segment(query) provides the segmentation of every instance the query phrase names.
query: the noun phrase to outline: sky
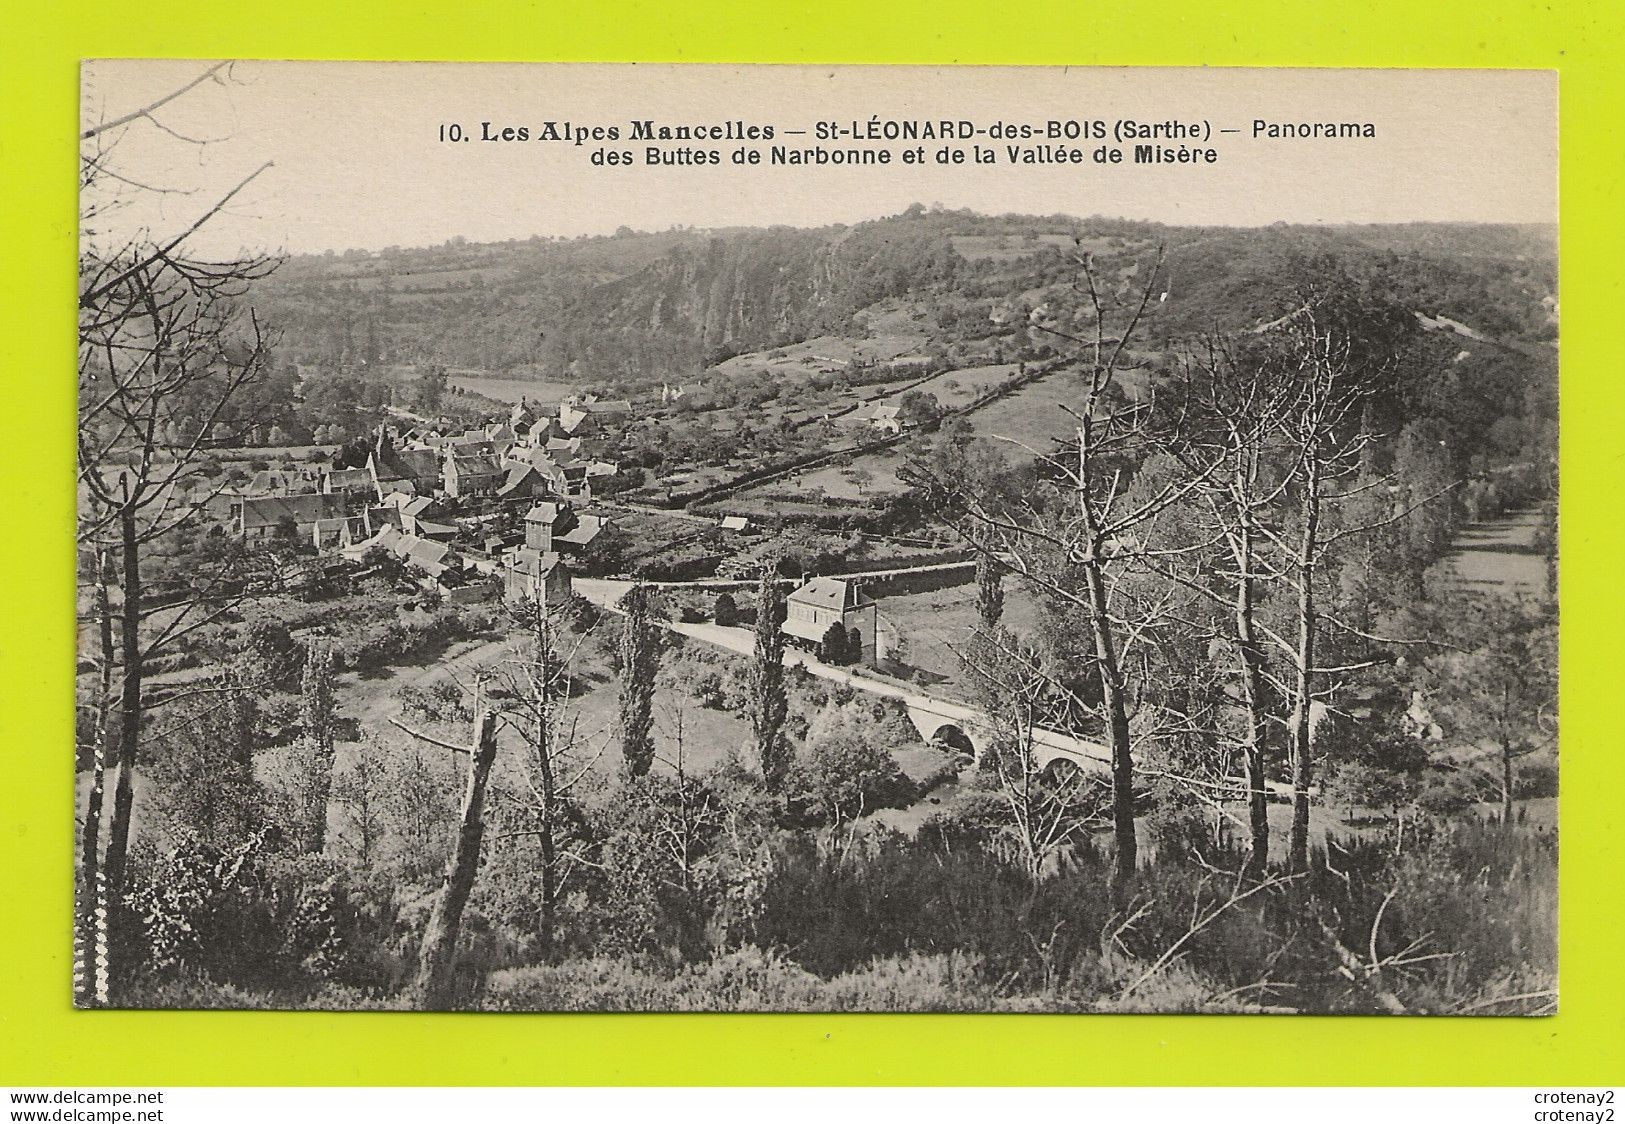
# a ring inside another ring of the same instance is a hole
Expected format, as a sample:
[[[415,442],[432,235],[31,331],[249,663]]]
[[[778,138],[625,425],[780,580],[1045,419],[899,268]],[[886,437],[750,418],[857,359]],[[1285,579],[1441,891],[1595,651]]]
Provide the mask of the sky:
[[[108,164],[124,181],[103,179],[126,203],[102,218],[100,238],[183,230],[266,161],[264,169],[194,236],[204,253],[248,248],[286,253],[609,233],[620,227],[816,226],[895,214],[916,202],[989,213],[1080,214],[1202,225],[1429,221],[1555,223],[1557,206],[1557,78],[1552,71],[606,66],[584,64],[238,62],[153,114],[105,135],[119,137]],[[1131,141],[1064,141],[1087,155],[1084,164],[1011,164],[1003,146],[1013,142],[977,137],[999,162],[941,165],[934,158],[943,141],[824,141],[837,148],[888,148],[895,161],[884,167],[769,167],[768,147],[807,147],[819,121],[968,120],[985,129],[999,121],[1205,122],[1209,138],[1183,142],[1215,150],[1217,163],[1134,165]],[[140,108],[186,84],[210,66],[206,61],[97,60],[84,63],[81,112],[87,127]],[[722,154],[722,165],[650,168],[640,162],[645,145],[628,139],[631,121],[728,123],[775,127],[772,142],[698,141]],[[1281,139],[1254,137],[1253,122],[1371,122],[1375,139]],[[537,140],[545,121],[617,126],[622,136],[598,144],[545,143]],[[531,130],[526,143],[441,140],[441,128],[455,123],[477,138],[482,122]],[[597,147],[634,153],[634,167],[593,165]],[[729,154],[743,143],[762,152],[763,164],[739,167]],[[1097,147],[1129,148],[1123,164],[1095,164]],[[903,149],[923,145],[923,166],[900,163]]]

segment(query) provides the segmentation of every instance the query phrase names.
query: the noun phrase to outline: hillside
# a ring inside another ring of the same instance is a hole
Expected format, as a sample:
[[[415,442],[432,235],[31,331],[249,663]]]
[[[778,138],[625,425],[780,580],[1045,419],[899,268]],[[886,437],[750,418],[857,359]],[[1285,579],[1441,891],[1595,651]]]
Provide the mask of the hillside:
[[[433,362],[473,372],[629,391],[693,380],[712,367],[729,382],[771,375],[779,360],[886,361],[908,352],[952,356],[955,366],[1004,361],[1024,329],[999,329],[990,312],[1069,299],[1074,243],[1091,253],[1102,276],[1127,287],[1159,244],[1168,254],[1168,292],[1153,330],[1164,339],[1220,325],[1243,326],[1276,316],[1295,263],[1329,256],[1430,316],[1457,322],[1491,339],[1529,346],[1555,339],[1555,247],[1550,231],[1537,228],[1457,225],[1203,228],[1060,216],[989,216],[913,208],[901,215],[850,226],[619,233],[607,237],[471,244],[297,257],[287,262],[257,297],[264,311],[284,332],[283,358],[325,370]]]

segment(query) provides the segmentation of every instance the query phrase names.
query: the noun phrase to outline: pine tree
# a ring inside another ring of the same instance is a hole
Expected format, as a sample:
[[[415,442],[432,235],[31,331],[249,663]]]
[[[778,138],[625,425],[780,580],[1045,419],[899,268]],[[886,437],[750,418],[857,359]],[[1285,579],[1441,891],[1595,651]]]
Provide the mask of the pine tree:
[[[784,601],[774,578],[773,567],[767,566],[762,572],[758,585],[758,604],[755,649],[750,681],[750,715],[753,729],[756,760],[765,786],[772,792],[781,792],[788,769],[789,757],[783,729],[787,711],[787,700],[783,669],[784,641],[781,627],[784,616]]]
[[[654,682],[658,663],[657,636],[650,619],[651,595],[648,587],[640,584],[632,587],[622,600],[624,618],[619,650],[621,663],[619,696],[622,733],[622,752],[627,772],[634,777],[646,775],[651,768],[654,754],[652,735]]]

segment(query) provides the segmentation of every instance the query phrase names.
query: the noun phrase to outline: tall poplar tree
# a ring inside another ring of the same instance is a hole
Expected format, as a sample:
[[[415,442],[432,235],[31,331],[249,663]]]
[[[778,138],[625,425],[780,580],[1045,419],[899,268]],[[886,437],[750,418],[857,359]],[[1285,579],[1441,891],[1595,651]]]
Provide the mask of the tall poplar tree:
[[[621,666],[619,699],[621,724],[621,746],[625,766],[630,776],[641,777],[649,772],[654,759],[652,702],[658,661],[657,636],[650,618],[652,596],[649,587],[640,584],[632,586],[620,603],[624,613],[619,649]]]
[[[754,738],[755,761],[767,790],[776,793],[782,791],[789,764],[789,753],[783,729],[787,711],[787,699],[783,671],[784,642],[782,624],[785,614],[784,600],[771,565],[764,568],[759,579],[754,658],[751,671],[749,705]]]
[[[307,653],[302,681],[301,712],[305,750],[301,783],[303,798],[302,813],[305,849],[319,854],[325,847],[328,803],[331,792],[334,763],[333,715],[334,707],[334,675],[332,649],[324,644],[314,644]]]

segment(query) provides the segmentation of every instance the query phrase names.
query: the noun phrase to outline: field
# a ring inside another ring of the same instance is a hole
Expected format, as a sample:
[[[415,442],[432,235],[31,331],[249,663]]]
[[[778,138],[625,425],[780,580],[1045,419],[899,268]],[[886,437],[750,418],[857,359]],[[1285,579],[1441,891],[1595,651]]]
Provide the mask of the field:
[[[851,464],[825,466],[764,487],[756,495],[762,498],[775,494],[789,495],[804,499],[819,495],[834,500],[869,501],[900,493],[906,489],[896,475],[903,462],[902,456],[892,449],[857,457]]]
[[[449,378],[450,384],[501,402],[518,402],[522,396],[530,401],[556,402],[565,397],[578,392],[579,388],[573,384],[541,379],[517,379],[453,374]]]
[[[1513,513],[1496,520],[1467,527],[1456,538],[1454,548],[1447,558],[1447,565],[1455,580],[1475,591],[1509,593],[1547,597],[1551,594],[1548,570],[1543,552],[1536,546],[1536,537],[1543,521],[1541,514],[1533,511]]]
[[[890,449],[858,456],[849,463],[822,466],[740,494],[739,498],[763,502],[779,495],[801,501],[819,497],[837,501],[862,502],[888,497],[907,490],[896,474],[903,462],[902,454]],[[943,407],[960,408],[1015,375],[1015,365],[1000,364],[946,371],[918,385],[918,389],[933,394]],[[1067,375],[1060,372],[968,415],[980,434],[979,419],[997,412],[1001,406],[1051,382],[1059,386]],[[1045,398],[1041,392],[1027,407],[1005,413],[1019,425],[1032,425],[1035,413],[1063,397]],[[851,414],[836,421],[856,441],[869,436],[868,423]],[[1040,449],[1047,447],[1049,437],[1071,432],[1050,419],[1038,439],[1027,442]],[[1063,421],[1070,420],[1051,405],[1050,412]],[[893,386],[882,398],[910,383]],[[1011,429],[1010,433],[1026,433],[1021,429]]]
[[[406,684],[424,688],[445,681],[472,684],[477,669],[500,670],[513,653],[513,638],[460,645],[435,658],[362,673],[347,672],[338,677],[335,694],[339,722],[352,717],[359,728],[379,734],[390,745],[404,750],[412,740],[391,723],[404,715],[396,693]],[[608,666],[605,645],[612,643],[616,626],[613,620],[602,623],[603,635],[585,644],[567,713],[575,729],[584,762],[599,754],[592,768],[597,784],[609,785],[621,760],[613,743],[618,715],[618,681]],[[675,714],[682,713],[685,768],[704,769],[719,763],[729,747],[739,745],[749,737],[749,724],[738,714],[707,708],[674,687],[661,683],[654,696],[656,754],[669,760],[675,753]],[[354,753],[354,743],[340,742],[338,749],[340,772]],[[517,754],[519,747],[511,729],[505,728],[500,741],[503,749]],[[434,732],[443,737],[466,738],[466,731],[440,726]],[[406,716],[404,720],[414,728],[426,725],[420,718]]]
[[[1032,456],[1028,450],[1046,453],[1054,441],[1069,439],[1073,434],[1076,422],[1066,408],[1076,409],[1085,395],[1081,372],[1068,369],[1048,374],[1013,393],[967,415],[973,430],[978,436],[998,441],[1008,454],[1019,460]],[[1140,371],[1126,371],[1117,376],[1118,384],[1132,397],[1143,397],[1149,386],[1149,376]]]
[[[916,387],[922,392],[932,394],[944,409],[953,409],[963,407],[995,387],[1009,380],[1016,372],[1016,364],[998,364],[946,371]]]
[[[1080,372],[1067,370],[1056,372],[968,415],[973,431],[980,437],[996,440],[1009,455],[1021,460],[1029,455],[1023,447],[1046,453],[1054,440],[1069,438],[1075,427],[1074,419],[1061,407],[1076,407],[1083,395]]]
[[[974,584],[966,584],[924,593],[888,596],[879,601],[881,635],[901,636],[906,650],[901,662],[926,673],[945,696],[965,696],[967,671],[956,652],[968,642],[977,623]],[[1005,582],[1005,610],[1001,623],[1019,632],[1033,632],[1037,624],[1037,607],[1031,596],[1012,581]]]
[[[852,360],[883,362],[918,351],[926,343],[923,334],[905,331],[858,338],[831,336],[820,336],[795,344],[766,351],[738,355],[716,366],[719,372],[738,374],[767,371],[777,375],[811,375],[817,373],[839,373]]]

